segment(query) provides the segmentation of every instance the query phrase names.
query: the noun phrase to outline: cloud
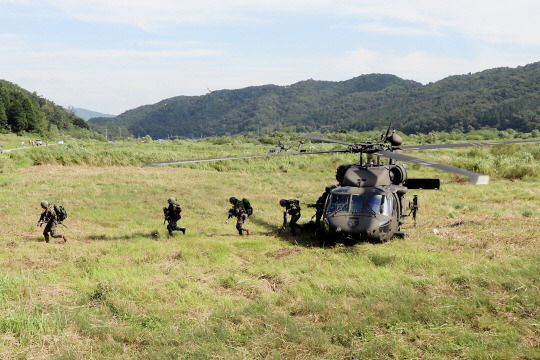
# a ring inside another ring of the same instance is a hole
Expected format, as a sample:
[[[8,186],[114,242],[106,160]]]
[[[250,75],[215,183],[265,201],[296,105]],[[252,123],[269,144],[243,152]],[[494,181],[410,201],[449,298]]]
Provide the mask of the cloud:
[[[444,56],[428,51],[412,51],[392,55],[374,50],[359,48],[337,57],[330,59],[327,65],[339,70],[343,75],[350,74],[359,74],[382,73],[393,74],[403,78],[420,82],[424,84],[440,80],[448,76],[479,72],[487,69],[499,67],[515,67],[538,61],[533,54],[526,60],[527,56],[523,54],[515,54],[500,50],[496,47],[490,46],[483,46],[476,53],[469,57],[456,56],[452,57]]]
[[[540,48],[540,6],[532,0],[455,1],[427,0],[287,0],[143,0],[0,0],[0,45],[2,77],[60,103],[112,113],[177,95],[203,95],[207,87],[218,89],[268,84],[286,85],[310,78],[335,81],[371,73],[387,73],[425,83],[441,79],[449,75],[480,71],[491,67],[524,65],[539,60]]]
[[[290,0],[286,1],[278,0],[152,0],[26,0],[22,1],[0,0],[0,4],[6,4],[8,10],[15,6],[23,7],[25,12],[31,12],[36,16],[63,17],[88,22],[119,24],[135,26],[148,31],[152,31],[178,25],[231,24],[274,21],[274,16],[289,16],[299,18],[323,16],[336,23],[343,22],[362,31],[404,36],[439,35],[448,32],[454,32],[483,41],[495,43],[517,43],[526,46],[540,46],[540,20],[540,8],[536,0],[479,0],[475,1],[463,0],[391,0],[387,1],[373,0]]]
[[[391,28],[398,30],[406,23],[408,29],[414,28],[420,31],[424,30],[436,33],[455,32],[481,40],[496,43],[512,42],[530,46],[540,46],[540,38],[534,35],[540,33],[540,7],[535,0],[516,0],[511,2],[502,0],[488,1],[484,0],[474,1],[457,0],[451,1],[432,0],[404,1],[387,1],[381,2],[372,0],[359,2],[347,0],[348,6],[339,1],[336,11],[344,17],[355,18],[363,21],[386,24],[378,29],[372,26],[369,30],[378,31],[389,33]],[[347,12],[341,11],[348,8]]]

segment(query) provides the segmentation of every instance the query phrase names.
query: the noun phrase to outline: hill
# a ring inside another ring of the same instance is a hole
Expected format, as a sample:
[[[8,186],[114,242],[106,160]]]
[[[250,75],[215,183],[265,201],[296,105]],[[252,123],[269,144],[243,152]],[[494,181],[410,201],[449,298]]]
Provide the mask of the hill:
[[[85,120],[88,120],[92,118],[99,117],[107,118],[109,117],[113,117],[116,115],[104,114],[102,113],[89,110],[80,108],[74,108],[74,113],[79,117]]]
[[[0,132],[9,133],[21,133],[25,132],[36,133],[46,136],[56,136],[59,131],[76,135],[97,136],[88,123],[73,113],[54,103],[7,81],[0,80]]]
[[[248,132],[261,135],[290,126],[300,132],[319,131],[354,130],[363,131],[381,128],[392,121],[405,133],[428,133],[432,131],[467,131],[488,127],[504,130],[509,128],[527,132],[540,127],[540,62],[517,68],[497,68],[473,74],[453,76],[425,85],[392,75],[378,74],[365,75],[339,82],[307,80],[288,86],[265,85],[235,90],[219,90],[203,96],[180,96],[164,100],[156,104],[144,106],[128,111],[114,118],[95,118],[90,122],[112,129],[124,128],[136,136],[149,135],[154,138],[162,138],[172,135],[191,137],[230,135]]]

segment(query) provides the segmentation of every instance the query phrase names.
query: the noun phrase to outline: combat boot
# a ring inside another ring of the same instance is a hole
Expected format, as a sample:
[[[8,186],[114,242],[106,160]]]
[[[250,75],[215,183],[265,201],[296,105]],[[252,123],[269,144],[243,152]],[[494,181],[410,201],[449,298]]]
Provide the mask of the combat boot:
[[[250,236],[248,235],[250,235],[250,230],[249,229],[245,229],[246,235]]]
[[[181,230],[184,235],[185,235],[186,231],[186,228],[182,228],[179,230]]]

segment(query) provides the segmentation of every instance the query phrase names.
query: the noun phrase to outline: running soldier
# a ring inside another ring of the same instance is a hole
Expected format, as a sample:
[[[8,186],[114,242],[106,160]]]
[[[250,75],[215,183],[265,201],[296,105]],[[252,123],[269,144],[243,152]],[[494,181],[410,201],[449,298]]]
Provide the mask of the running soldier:
[[[287,225],[287,215],[291,215],[291,218],[289,222],[289,226],[291,230],[291,233],[293,236],[296,235],[296,229],[299,229],[302,234],[303,227],[297,223],[301,216],[301,209],[299,205],[299,200],[292,200],[280,199],[280,206],[285,207],[285,210],[283,214],[283,225],[281,229],[284,230]]]
[[[237,219],[236,228],[242,237],[244,230],[248,236],[250,233],[249,229],[248,229],[243,226],[246,219],[252,212],[251,206],[247,200],[248,199],[239,200],[234,197],[230,197],[229,201],[232,207],[229,211],[228,217],[225,223],[227,224],[231,217],[236,217]]]
[[[62,238],[64,242],[67,242],[67,238],[61,234],[57,233],[58,217],[57,213],[56,213],[54,205],[49,203],[48,201],[42,201],[41,204],[42,209],[45,209],[41,215],[37,225],[41,226],[46,223],[43,233],[46,243],[49,243],[49,233],[54,238]]]
[[[176,198],[172,197],[168,199],[169,206],[163,208],[165,220],[168,222],[167,229],[170,236],[173,236],[173,231],[181,231],[184,235],[186,231],[186,228],[181,228],[177,226],[177,221],[181,220],[181,211],[182,211],[180,206],[177,202]]]

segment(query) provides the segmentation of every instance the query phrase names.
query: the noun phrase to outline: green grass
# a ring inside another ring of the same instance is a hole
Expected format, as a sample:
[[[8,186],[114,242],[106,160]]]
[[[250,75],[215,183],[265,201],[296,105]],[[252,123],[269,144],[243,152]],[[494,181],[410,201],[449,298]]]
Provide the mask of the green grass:
[[[307,236],[275,236],[283,218],[278,199],[295,197],[308,204],[316,200],[326,185],[334,183],[335,166],[356,161],[356,155],[303,156],[175,167],[139,168],[143,162],[179,158],[267,152],[268,146],[241,144],[212,145],[206,142],[181,141],[162,144],[74,142],[65,147],[35,148],[25,152],[14,152],[4,159],[5,171],[0,176],[0,220],[4,228],[0,238],[0,353],[7,359],[31,358],[242,359],[346,359],[400,358],[447,359],[537,359],[540,355],[540,261],[538,227],[540,208],[539,159],[533,154],[529,163],[534,170],[522,177],[508,179],[497,169],[489,169],[492,180],[490,186],[473,186],[455,176],[413,166],[409,168],[409,177],[442,177],[442,191],[408,191],[419,196],[418,226],[406,222],[410,237],[379,244],[361,243],[354,246],[330,246]],[[43,199],[65,205],[70,215],[61,230],[70,239],[66,245],[55,239],[47,245],[37,224]],[[233,222],[225,225],[229,196],[249,197],[256,213],[246,222],[253,235],[237,237]],[[161,212],[169,196],[177,196],[183,209],[180,225],[187,227],[187,234],[168,238]],[[431,160],[464,163],[466,159],[495,156],[493,148],[471,153],[468,149],[421,153]],[[538,146],[512,146],[505,156],[512,165],[526,152],[538,155]],[[313,215],[312,209],[303,206],[302,224]]]

